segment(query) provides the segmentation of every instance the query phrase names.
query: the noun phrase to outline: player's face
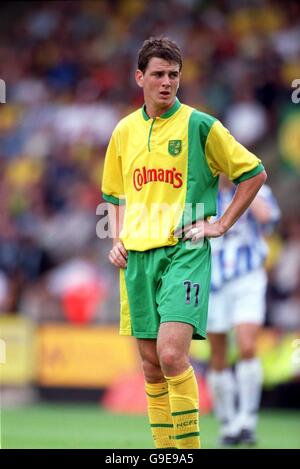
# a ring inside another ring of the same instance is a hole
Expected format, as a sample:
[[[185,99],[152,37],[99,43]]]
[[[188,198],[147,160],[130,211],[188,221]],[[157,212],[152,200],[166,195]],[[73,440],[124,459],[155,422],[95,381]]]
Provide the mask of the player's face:
[[[173,105],[179,85],[180,77],[179,64],[175,62],[169,62],[160,58],[153,57],[149,61],[148,65],[144,73],[139,70],[136,73],[136,80],[139,86],[143,88],[145,102],[148,113],[152,110],[155,114],[158,111],[164,112],[170,108]]]

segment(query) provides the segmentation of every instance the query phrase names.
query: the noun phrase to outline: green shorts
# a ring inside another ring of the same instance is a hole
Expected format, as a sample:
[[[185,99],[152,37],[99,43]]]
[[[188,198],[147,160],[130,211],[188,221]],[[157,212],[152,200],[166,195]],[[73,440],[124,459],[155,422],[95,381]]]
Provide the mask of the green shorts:
[[[193,339],[206,339],[206,333],[207,315],[211,273],[211,252],[209,240],[205,239],[201,247],[188,249],[185,243],[180,240],[178,244],[174,246],[163,247],[143,252],[133,251],[128,252],[127,268],[120,271],[121,312],[120,335],[132,335],[139,339],[156,338],[160,324],[166,322],[181,322],[191,324],[194,328]]]

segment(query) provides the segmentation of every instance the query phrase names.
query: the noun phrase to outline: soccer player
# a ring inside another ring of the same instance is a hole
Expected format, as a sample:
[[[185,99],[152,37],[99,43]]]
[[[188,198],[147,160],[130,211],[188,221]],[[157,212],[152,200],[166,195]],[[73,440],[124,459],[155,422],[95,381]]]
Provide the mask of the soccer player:
[[[236,141],[217,119],[181,103],[176,96],[180,81],[182,62],[181,52],[176,43],[166,38],[150,38],[143,43],[138,55],[138,68],[135,74],[137,85],[143,90],[144,106],[121,120],[114,130],[106,154],[102,187],[103,197],[108,202],[111,225],[116,219],[113,246],[108,257],[112,264],[120,269],[121,311],[120,334],[136,336],[144,373],[150,425],[156,448],[200,448],[200,441],[198,406],[198,388],[193,369],[189,361],[191,339],[205,339],[210,279],[211,259],[209,238],[222,236],[235,222],[249,205],[267,177],[260,160]],[[220,219],[211,224],[206,219],[216,213],[216,201],[218,175],[223,172],[238,185],[231,204]],[[198,205],[203,208],[203,214],[199,215]]]
[[[265,319],[265,297],[267,281],[266,274],[263,266],[267,251],[264,235],[265,230],[270,231],[280,216],[280,210],[270,188],[264,184],[250,207],[230,230],[222,238],[212,239],[212,277],[207,329],[211,348],[211,370],[208,378],[212,394],[215,413],[220,423],[220,442],[224,445],[232,445],[240,442],[250,444],[256,444],[256,428],[263,376],[260,362],[256,355],[256,340],[259,330]],[[218,214],[222,215],[230,203],[235,191],[232,183],[222,175],[220,179],[220,189],[218,195]],[[228,333],[234,329],[239,355],[234,374],[227,360]]]

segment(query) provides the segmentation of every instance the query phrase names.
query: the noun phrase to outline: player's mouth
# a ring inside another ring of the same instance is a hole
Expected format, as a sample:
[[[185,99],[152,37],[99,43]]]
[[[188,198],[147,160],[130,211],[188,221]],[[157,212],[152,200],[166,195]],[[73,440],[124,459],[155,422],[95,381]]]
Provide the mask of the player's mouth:
[[[171,94],[170,91],[160,91],[159,94],[161,97],[166,98],[170,97]]]

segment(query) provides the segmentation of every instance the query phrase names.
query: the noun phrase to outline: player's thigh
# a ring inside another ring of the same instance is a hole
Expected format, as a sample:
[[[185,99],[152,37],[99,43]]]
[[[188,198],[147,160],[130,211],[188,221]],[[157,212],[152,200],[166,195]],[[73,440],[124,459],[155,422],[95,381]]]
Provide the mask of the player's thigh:
[[[170,267],[163,277],[160,287],[157,292],[156,301],[157,301],[161,324],[166,323],[174,322],[190,324],[193,328],[193,338],[197,339],[206,337],[206,331],[208,300],[210,285],[210,271],[211,267],[210,252],[210,244],[206,239],[204,243],[200,248],[190,249],[184,243],[180,243],[177,247],[176,251],[172,256]]]
[[[156,339],[160,321],[159,315],[157,310],[156,297],[156,288],[160,270],[167,265],[168,261],[162,249],[158,249],[145,252],[129,251],[128,254],[127,267],[124,274],[125,279],[126,291],[128,302],[131,335],[139,339]]]
[[[192,337],[193,333],[193,328],[190,324],[179,322],[165,322],[160,325],[157,342],[157,347],[158,355],[162,354],[164,350],[170,351],[168,352],[174,355],[174,359],[175,359],[183,355],[188,355]]]

